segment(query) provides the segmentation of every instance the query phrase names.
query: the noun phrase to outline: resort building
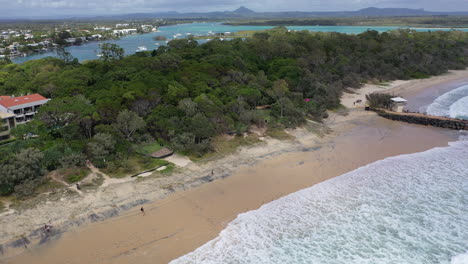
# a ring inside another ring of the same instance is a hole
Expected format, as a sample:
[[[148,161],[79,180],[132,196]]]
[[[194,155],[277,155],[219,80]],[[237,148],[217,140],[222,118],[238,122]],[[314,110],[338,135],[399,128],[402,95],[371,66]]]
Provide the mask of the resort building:
[[[0,96],[0,113],[9,114],[13,114],[15,118],[15,124],[22,124],[32,120],[33,117],[41,106],[50,100],[39,94],[32,94],[30,95],[16,97],[4,96]]]
[[[391,98],[392,104],[392,111],[397,112],[403,112],[404,107],[406,106],[407,100],[403,98],[399,97],[393,97],[395,98]]]
[[[10,139],[10,130],[15,127],[15,116],[14,114],[2,113],[0,111],[0,141]]]
[[[135,34],[137,33],[137,29],[123,29],[119,30],[113,30],[113,33],[117,35],[122,35]]]

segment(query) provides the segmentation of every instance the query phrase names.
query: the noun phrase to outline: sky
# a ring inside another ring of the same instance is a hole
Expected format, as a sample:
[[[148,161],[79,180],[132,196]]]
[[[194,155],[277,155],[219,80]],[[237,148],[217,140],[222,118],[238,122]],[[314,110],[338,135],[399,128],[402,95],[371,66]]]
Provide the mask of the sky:
[[[430,11],[468,11],[468,0],[0,0],[0,19],[4,18],[21,17],[49,17],[71,15],[95,15],[161,12],[170,11],[189,12],[232,11],[240,6],[244,6],[258,12],[273,11],[350,11],[373,6],[376,7],[423,8]]]

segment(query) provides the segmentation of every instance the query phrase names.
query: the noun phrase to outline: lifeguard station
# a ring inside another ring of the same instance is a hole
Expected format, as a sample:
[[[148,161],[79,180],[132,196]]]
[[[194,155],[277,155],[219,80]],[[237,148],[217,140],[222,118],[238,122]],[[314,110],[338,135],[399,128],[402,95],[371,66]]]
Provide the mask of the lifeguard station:
[[[397,112],[403,112],[403,110],[407,103],[407,100],[403,98],[399,97],[393,97],[395,98],[391,98],[392,104],[392,111]]]

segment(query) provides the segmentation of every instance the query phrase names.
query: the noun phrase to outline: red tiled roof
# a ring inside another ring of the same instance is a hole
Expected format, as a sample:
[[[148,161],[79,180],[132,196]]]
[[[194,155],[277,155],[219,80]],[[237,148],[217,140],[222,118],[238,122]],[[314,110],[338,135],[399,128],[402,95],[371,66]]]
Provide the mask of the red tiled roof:
[[[9,99],[12,97],[8,96],[0,96],[0,101],[5,99]]]
[[[30,95],[23,96],[11,98],[10,97],[4,98],[7,96],[2,96],[0,99],[0,105],[1,105],[8,108],[9,107],[25,104],[38,101],[46,100],[48,99],[39,94],[32,94]]]

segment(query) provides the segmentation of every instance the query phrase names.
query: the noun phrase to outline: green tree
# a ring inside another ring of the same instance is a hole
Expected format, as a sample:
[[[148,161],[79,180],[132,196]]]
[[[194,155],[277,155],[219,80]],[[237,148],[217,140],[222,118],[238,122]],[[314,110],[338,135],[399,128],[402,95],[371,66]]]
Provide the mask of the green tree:
[[[123,58],[124,56],[124,49],[117,45],[118,44],[108,43],[104,43],[100,45],[100,54],[103,56],[99,57],[104,61],[108,61],[119,60]]]
[[[118,131],[122,133],[127,140],[131,140],[136,131],[145,127],[146,124],[145,121],[134,112],[127,110],[123,110],[118,114],[117,119],[115,124],[114,122],[114,126]]]
[[[181,100],[180,100],[178,104],[178,108],[185,112],[186,115],[190,117],[195,115],[198,111],[198,108],[197,103],[193,102],[191,98],[186,98]]]
[[[280,116],[283,118],[285,105],[288,103],[287,96],[289,90],[287,82],[281,79],[274,82],[272,87],[271,94],[276,100],[276,102],[279,106],[280,110]]]
[[[212,137],[215,133],[216,132],[213,126],[209,121],[203,114],[199,113],[198,112],[190,121],[190,130],[195,136],[196,143],[200,143],[203,139],[207,139]]]
[[[93,113],[95,112],[95,108],[88,99],[81,95],[73,97],[66,97],[53,99],[41,107],[37,116],[37,118],[43,122],[50,129],[59,130],[67,126],[74,125],[83,129],[82,131],[85,136],[90,136],[89,132],[86,127],[87,119],[92,117]]]
[[[36,180],[41,178],[45,172],[41,165],[45,155],[35,148],[26,148],[19,151],[14,157],[14,158],[0,165],[0,189],[5,193],[11,193],[15,187],[19,190],[21,195],[31,195],[36,186],[41,182]]]
[[[66,50],[65,49],[63,46],[58,46],[55,50],[56,53],[59,59],[61,59],[65,64],[69,64],[73,62],[74,61],[74,57],[71,54],[71,53]]]
[[[168,86],[167,92],[165,96],[167,101],[174,105],[182,99],[188,96],[188,89],[179,83],[177,82],[171,82]]]
[[[111,134],[97,133],[93,138],[87,145],[88,153],[90,157],[93,161],[93,163],[99,167],[105,167],[107,162],[110,158],[110,156],[114,153],[116,140],[114,138]]]

